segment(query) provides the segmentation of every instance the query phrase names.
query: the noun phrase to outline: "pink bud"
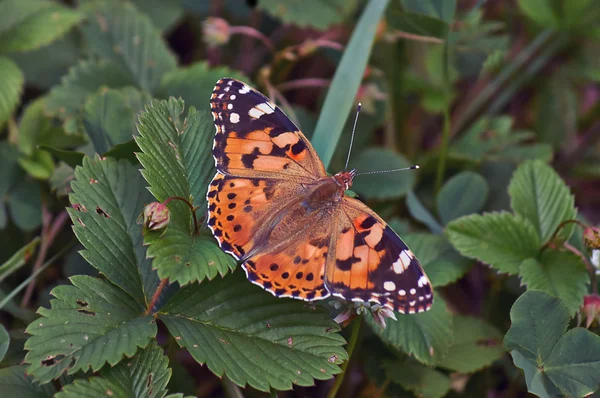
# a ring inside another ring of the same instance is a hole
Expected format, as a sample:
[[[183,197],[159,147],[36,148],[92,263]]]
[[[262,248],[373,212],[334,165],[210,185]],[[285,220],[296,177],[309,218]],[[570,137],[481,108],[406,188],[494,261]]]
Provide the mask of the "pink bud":
[[[144,207],[143,217],[143,221],[146,228],[150,230],[158,230],[166,227],[170,220],[170,212],[167,206],[162,203],[157,202],[153,202]]]
[[[600,249],[600,230],[596,227],[592,226],[588,227],[584,230],[583,237],[584,245],[589,248],[594,249]]]
[[[593,294],[595,295],[588,295],[584,296],[584,304],[582,310],[581,309],[582,314],[585,314],[587,318],[586,323],[586,328],[589,328],[592,323],[596,318],[600,323],[600,296]]]
[[[209,17],[203,23],[203,38],[206,43],[209,47],[218,47],[228,43],[231,34],[230,31],[230,27],[229,23],[225,20],[221,18]]]

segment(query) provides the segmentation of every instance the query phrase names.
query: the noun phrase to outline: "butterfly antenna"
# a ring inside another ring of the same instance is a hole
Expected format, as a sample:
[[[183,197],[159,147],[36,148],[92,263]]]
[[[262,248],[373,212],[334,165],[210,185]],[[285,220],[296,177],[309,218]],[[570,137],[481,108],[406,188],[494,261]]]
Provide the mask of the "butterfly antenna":
[[[395,169],[378,171],[374,171],[358,173],[357,172],[356,176],[373,174],[377,174],[393,172],[399,171],[412,170],[419,169],[419,165],[415,165],[410,167],[404,168]]]
[[[355,132],[356,127],[359,114],[360,111],[362,106],[361,103],[358,103],[356,111],[356,114],[350,142],[350,145],[345,165],[344,170],[347,170],[348,165],[351,153]]]

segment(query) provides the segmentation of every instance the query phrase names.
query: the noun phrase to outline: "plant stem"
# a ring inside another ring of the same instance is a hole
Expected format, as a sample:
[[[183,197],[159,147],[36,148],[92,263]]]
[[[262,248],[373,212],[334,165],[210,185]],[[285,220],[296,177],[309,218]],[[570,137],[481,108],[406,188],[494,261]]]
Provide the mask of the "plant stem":
[[[272,52],[274,51],[274,46],[266,36],[256,29],[249,26],[231,26],[230,29],[230,34],[240,34],[255,38],[260,41]]]
[[[589,262],[586,256],[577,249],[567,242],[562,245],[568,250],[580,257],[585,264],[588,271],[590,275],[592,288],[592,293],[597,294],[598,292],[596,280],[596,270],[594,266]]]
[[[45,203],[42,203],[42,227],[40,248],[32,271],[34,273],[40,269],[55,238],[69,218],[68,213],[64,210],[52,221],[52,214],[49,212]],[[34,277],[29,285],[28,285],[21,302],[21,307],[24,308],[28,306],[34,290],[36,281]]]
[[[357,342],[361,327],[362,323],[362,316],[356,318],[353,322],[347,350],[348,356],[348,360],[341,365],[342,372],[336,377],[334,385],[327,395],[328,398],[335,398],[336,395],[342,384],[350,361]]]
[[[439,155],[437,172],[436,177],[436,192],[439,192],[444,178],[446,163],[446,158],[451,130],[450,109],[449,95],[450,91],[449,74],[449,46],[446,40],[444,44],[443,53],[443,73],[444,89],[447,102],[444,111],[444,122],[442,134],[442,140]]]
[[[547,243],[543,245],[539,252],[541,252],[551,245],[552,245],[558,234],[562,228],[568,224],[573,223],[578,225],[584,229],[584,231],[587,227],[587,226],[578,220],[574,219],[570,219],[562,222],[558,225],[553,234],[547,242]]]
[[[151,314],[154,308],[164,289],[168,284],[168,278],[166,278],[161,280],[148,306],[146,311],[146,315],[147,315]]]
[[[196,214],[195,212],[196,210],[192,204],[186,199],[182,197],[177,196],[173,196],[168,198],[162,203],[166,206],[170,201],[174,200],[178,200],[182,201],[187,204],[191,211],[194,223],[194,226],[195,234],[199,234],[199,229]]]

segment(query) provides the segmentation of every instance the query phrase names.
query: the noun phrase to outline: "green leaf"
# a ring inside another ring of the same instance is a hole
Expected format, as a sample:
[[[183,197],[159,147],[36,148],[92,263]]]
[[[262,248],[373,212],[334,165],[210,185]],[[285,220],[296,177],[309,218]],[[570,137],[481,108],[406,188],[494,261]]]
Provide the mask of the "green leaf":
[[[64,121],[66,132],[71,133],[78,132],[83,134],[83,126],[78,124],[85,105],[89,96],[96,94],[101,87],[119,88],[134,84],[134,81],[126,69],[122,69],[119,65],[104,61],[82,61],[70,69],[68,75],[64,77],[59,85],[53,87],[47,97],[46,104],[46,111],[49,115],[58,117]]]
[[[162,31],[171,29],[184,14],[184,8],[180,1],[166,2],[162,0],[134,0],[132,1],[138,9],[149,17],[154,25]]]
[[[0,283],[13,273],[22,267],[31,257],[40,241],[40,237],[35,237],[32,241],[21,248],[6,261],[0,266]]]
[[[465,215],[479,212],[483,207],[487,199],[489,189],[487,181],[480,175],[476,173],[468,171],[464,171],[454,176],[444,184],[437,196],[437,206],[440,217],[443,223],[447,224],[451,221]]]
[[[407,193],[406,199],[406,203],[408,210],[412,217],[426,225],[432,233],[440,234],[443,232],[443,228],[435,218],[425,207],[419,200],[415,193],[411,191]]]
[[[452,317],[443,299],[437,294],[431,309],[426,312],[414,314],[405,314],[395,313],[397,321],[388,318],[385,330],[374,323],[373,319],[370,315],[366,317],[367,321],[384,342],[414,357],[419,361],[425,364],[432,365],[445,355],[453,341],[452,328]]]
[[[81,15],[74,10],[63,6],[59,3],[39,0],[29,0],[25,2],[17,0],[3,0],[0,4],[0,52],[27,51],[39,48],[61,37],[82,19]]]
[[[210,68],[207,62],[202,61],[185,68],[181,68],[173,70],[163,75],[160,92],[163,97],[169,97],[182,98],[188,107],[193,106],[199,109],[207,109],[208,101],[217,80],[225,76],[235,78],[249,83],[248,78],[238,72],[223,66]]]
[[[387,361],[383,364],[387,378],[392,382],[400,385],[407,390],[413,392],[416,396],[426,398],[440,398],[445,396],[449,391],[451,386],[449,377],[440,372],[419,363],[413,359],[408,358],[402,362],[396,361]]]
[[[353,105],[355,96],[361,83],[374,40],[378,24],[388,4],[388,0],[383,0],[368,3],[359,20],[338,66],[324,102],[319,119],[312,138],[312,143],[320,156],[326,168],[328,167],[350,111]]]
[[[367,198],[387,199],[396,198],[406,195],[413,187],[415,182],[415,173],[408,172],[404,173],[376,174],[365,176],[357,176],[353,183],[353,190],[359,194]],[[365,150],[360,153],[356,160],[352,162],[351,166],[357,169],[358,173],[373,171],[389,170],[410,167],[411,165],[404,156],[388,149],[372,147]]]
[[[23,157],[19,159],[19,163],[22,168],[30,175],[34,178],[44,180],[50,177],[54,170],[54,163],[51,155],[47,152],[39,150],[35,150],[31,157]]]
[[[331,25],[340,23],[355,10],[358,3],[356,0],[319,0],[309,7],[301,0],[289,0],[282,2],[279,0],[263,0],[258,3],[258,7],[270,15],[287,23],[305,27],[309,27],[324,30]]]
[[[443,235],[437,235],[425,233],[411,233],[401,237],[414,253],[421,264],[434,287],[444,286],[457,280],[465,274],[471,265],[472,261],[465,259],[458,254]]]
[[[158,201],[163,202],[169,197],[176,196],[188,199],[197,208],[196,215],[206,214],[206,191],[210,180],[215,172],[211,151],[213,139],[213,124],[212,117],[204,111],[196,111],[192,106],[183,124],[180,117],[184,109],[183,101],[172,98],[168,101],[154,101],[140,117],[139,129],[140,133],[136,140],[143,153],[137,155],[144,169],[142,173],[150,185],[149,189]],[[166,278],[184,284],[197,280],[212,279],[218,274],[223,275],[236,266],[234,259],[222,251],[217,245],[213,237],[208,234],[197,235],[194,230],[189,207],[180,201],[171,201],[168,206],[172,214],[171,221],[165,233],[158,231],[146,234],[146,243],[150,245],[147,256],[154,258],[153,266],[157,269],[161,279]]]
[[[539,291],[526,291],[514,304],[511,310],[511,319],[512,325],[505,337],[504,346],[511,351],[515,365],[523,369],[529,391],[541,397],[565,396],[580,397],[588,395],[600,387],[600,337],[582,328],[575,328],[565,333],[569,320],[569,310],[561,300]]]
[[[526,259],[536,256],[541,245],[540,240],[533,227],[527,220],[515,215],[505,212],[495,212],[482,215],[476,215],[466,216],[453,221],[446,226],[446,233],[453,246],[464,256],[476,259],[492,266],[502,272],[513,274],[518,273],[520,264]]]
[[[3,76],[0,80],[0,129],[11,115],[19,102],[19,101],[24,84],[24,76],[16,64],[11,60],[4,57],[0,57],[0,76]]]
[[[68,209],[76,236],[87,250],[80,252],[85,259],[112,282],[121,288],[141,305],[146,305],[150,300],[158,283],[158,278],[151,268],[151,261],[146,255],[146,249],[143,245],[142,227],[136,221],[145,204],[151,202],[151,198],[144,186],[144,181],[136,167],[123,160],[118,162],[111,158],[101,160],[97,157],[93,159],[85,157],[82,167],[77,167],[74,180],[71,184],[73,192],[69,197],[73,208]]]
[[[136,132],[135,124],[137,120],[137,114],[142,110],[144,105],[152,100],[150,96],[131,87],[127,87],[119,90],[113,89],[100,90],[100,92],[88,98],[85,105],[83,116],[83,123],[96,152],[100,154],[108,152],[113,146],[131,141]]]
[[[446,355],[438,362],[438,366],[454,371],[465,373],[472,373],[490,365],[495,361],[501,358],[505,354],[502,344],[503,334],[491,325],[480,319],[465,316],[455,315],[453,318],[453,326],[454,342],[450,347]]]
[[[329,318],[326,311],[322,307],[309,308],[297,300],[276,298],[246,280],[242,272],[238,272],[225,278],[206,284],[188,286],[181,289],[162,310],[159,315],[179,345],[186,348],[198,363],[206,364],[211,371],[220,377],[225,375],[236,384],[242,386],[247,384],[261,391],[269,391],[270,387],[279,390],[288,390],[292,388],[292,383],[301,386],[313,386],[314,379],[325,380],[340,372],[338,364],[347,359],[347,353],[341,348],[345,340],[338,334],[339,326]]]
[[[122,360],[124,355],[133,356],[139,347],[145,347],[158,332],[153,316],[144,314],[144,308],[128,294],[109,282],[87,276],[80,275],[71,278],[72,285],[61,285],[52,290],[52,295],[57,298],[50,301],[51,309],[41,308],[37,311],[42,317],[34,321],[28,327],[26,332],[32,336],[26,341],[25,348],[28,352],[24,360],[30,364],[26,372],[42,384],[57,378],[64,373],[70,375],[82,370],[86,371],[90,368],[97,372],[107,361],[112,367]]]
[[[73,168],[82,165],[85,154],[81,152],[77,151],[67,150],[63,150],[51,147],[45,145],[41,145],[39,149],[46,151],[55,156],[60,160],[64,162],[69,166]]]
[[[1,363],[8,350],[10,342],[10,337],[4,326],[0,324],[0,361]]]
[[[427,37],[432,37],[440,39],[444,39],[447,35],[449,30],[449,25],[437,17],[432,17],[421,13],[405,12],[390,12],[388,15],[387,20],[391,29],[398,30],[411,34]]]
[[[583,303],[583,296],[588,293],[589,275],[585,265],[579,256],[571,252],[546,249],[541,254],[540,258],[531,258],[524,261],[520,267],[519,272],[522,282],[529,289],[541,290],[561,299],[567,307],[572,315],[580,308]]]
[[[122,361],[113,368],[104,368],[100,373],[100,377],[92,377],[88,379],[78,379],[63,388],[55,397],[60,398],[77,398],[85,396],[91,397],[108,395],[125,398],[149,397],[148,398],[163,397],[167,392],[166,386],[171,376],[171,371],[168,367],[168,358],[163,354],[163,350],[154,342],[140,350],[133,358]]]
[[[151,93],[158,89],[163,75],[176,68],[176,60],[161,36],[160,31],[153,26],[149,18],[137,11],[133,4],[111,1],[96,1],[85,3],[82,8],[91,21],[82,29],[88,45],[93,54],[101,58],[108,60],[128,72],[138,88]]]
[[[15,185],[11,190],[8,196],[7,203],[9,207],[9,212],[14,223],[21,229],[27,231],[33,231],[41,225],[41,206],[41,187],[39,183],[28,178],[24,178]]]
[[[541,239],[542,244],[547,242],[561,222],[576,218],[576,210],[574,206],[574,197],[565,183],[551,167],[540,161],[529,161],[520,166],[515,172],[509,187],[509,193],[511,197],[511,205],[514,211],[532,223],[535,227]],[[573,231],[573,226],[565,226],[558,235],[563,240],[567,240]]]
[[[0,369],[0,386],[2,386],[2,394],[8,397],[31,398],[51,398],[56,391],[54,387],[51,383],[43,384],[35,383],[32,377],[26,374],[25,370],[25,366],[13,366]]]
[[[401,0],[401,3],[404,9],[411,12],[420,13],[441,19],[442,20],[449,24],[453,22],[454,16],[456,9],[456,0]]]

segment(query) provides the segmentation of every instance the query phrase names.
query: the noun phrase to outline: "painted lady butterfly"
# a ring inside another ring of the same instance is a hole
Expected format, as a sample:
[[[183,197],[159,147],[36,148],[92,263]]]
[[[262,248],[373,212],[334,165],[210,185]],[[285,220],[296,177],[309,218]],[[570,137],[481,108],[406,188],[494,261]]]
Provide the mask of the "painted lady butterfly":
[[[218,81],[213,91],[210,104],[216,128],[213,150],[217,171],[208,189],[208,225],[223,250],[241,261],[248,279],[276,296],[291,297],[308,301],[319,300],[332,296],[357,302],[374,302],[396,311],[411,314],[428,310],[434,301],[430,282],[414,255],[390,227],[374,212],[359,200],[343,195],[352,184],[355,171],[344,171],[329,177],[313,146],[287,116],[269,99],[240,81],[225,78]]]

